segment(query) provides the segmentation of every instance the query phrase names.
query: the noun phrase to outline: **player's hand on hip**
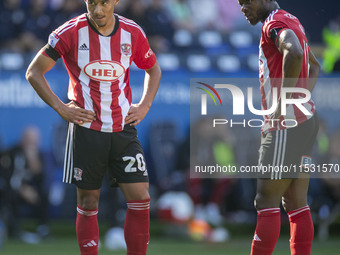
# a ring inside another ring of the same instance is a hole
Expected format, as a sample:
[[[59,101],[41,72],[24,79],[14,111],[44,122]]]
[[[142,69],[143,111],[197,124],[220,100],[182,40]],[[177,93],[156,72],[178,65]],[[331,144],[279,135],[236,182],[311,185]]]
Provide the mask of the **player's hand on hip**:
[[[281,108],[278,108],[274,113],[270,115],[270,119],[271,119],[275,120],[280,119],[281,115],[282,116],[281,112]]]
[[[279,101],[276,109],[274,113],[273,113],[269,116],[271,120],[272,119],[275,120],[280,119],[281,115],[282,115],[281,112],[281,101]]]
[[[78,106],[72,101],[64,105],[66,107],[64,107],[58,112],[61,117],[67,121],[70,122],[77,124],[82,124],[86,122],[91,122],[96,120],[95,115],[95,113],[85,109],[81,108]]]
[[[137,125],[143,120],[147,113],[149,109],[148,107],[138,104],[132,104],[130,108],[128,114],[125,119],[125,124],[130,124],[130,126],[135,126]]]

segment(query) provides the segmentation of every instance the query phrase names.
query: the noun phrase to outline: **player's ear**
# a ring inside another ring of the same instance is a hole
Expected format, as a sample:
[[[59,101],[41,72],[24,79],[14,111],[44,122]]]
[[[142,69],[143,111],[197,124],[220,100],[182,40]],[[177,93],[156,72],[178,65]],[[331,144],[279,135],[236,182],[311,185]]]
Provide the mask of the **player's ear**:
[[[114,0],[114,5],[117,5],[118,4],[120,0]]]

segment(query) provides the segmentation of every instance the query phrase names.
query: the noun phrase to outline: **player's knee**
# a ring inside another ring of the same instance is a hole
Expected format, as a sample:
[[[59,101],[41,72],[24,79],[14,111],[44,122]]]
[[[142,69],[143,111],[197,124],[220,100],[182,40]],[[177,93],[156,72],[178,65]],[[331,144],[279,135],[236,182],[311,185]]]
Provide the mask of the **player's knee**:
[[[280,199],[275,196],[266,196],[260,193],[257,193],[256,197],[255,195],[254,204],[255,208],[258,210],[269,208],[279,207],[280,201]]]
[[[94,210],[98,208],[99,202],[99,198],[97,196],[91,195],[85,195],[87,196],[83,196],[79,199],[78,200],[78,205],[85,210]]]
[[[288,201],[283,199],[282,201],[282,205],[284,209],[287,213],[291,211],[295,210],[301,207],[304,207],[302,206],[298,206],[297,203],[296,203],[292,201]]]
[[[140,200],[150,200],[150,196],[148,195],[144,195],[146,196],[142,196]]]
[[[147,183],[135,183],[133,184],[120,184],[120,187],[125,197],[126,201],[139,200],[146,200],[150,199],[149,190],[149,184]]]
[[[143,192],[136,194],[134,194],[135,199],[132,200],[150,200],[150,197],[148,189],[144,189],[146,190],[143,190]]]
[[[282,200],[282,206],[285,211],[288,212],[290,211],[290,208],[291,206],[289,202],[286,198],[283,197]]]
[[[126,199],[127,202],[132,201],[141,201],[150,200],[150,196],[146,195],[142,196],[144,195],[132,195],[131,197],[131,194],[128,198],[127,196]]]
[[[261,194],[256,194],[254,201],[254,206],[256,209],[257,210],[263,209],[265,207],[263,207],[265,203],[264,204],[265,200]]]
[[[284,209],[287,213],[289,212],[300,208],[306,206],[307,203],[306,198],[295,198],[283,197],[282,200],[282,205]]]

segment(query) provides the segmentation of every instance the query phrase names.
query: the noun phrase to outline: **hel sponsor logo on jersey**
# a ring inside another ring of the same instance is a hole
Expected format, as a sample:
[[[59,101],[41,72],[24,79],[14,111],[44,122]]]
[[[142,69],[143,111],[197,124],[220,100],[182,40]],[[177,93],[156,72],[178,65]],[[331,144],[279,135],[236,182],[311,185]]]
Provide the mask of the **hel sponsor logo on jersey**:
[[[125,43],[123,44],[121,44],[121,51],[124,55],[129,56],[133,55],[132,54],[132,48],[131,44]]]
[[[82,180],[82,175],[83,171],[79,168],[74,168],[74,178],[77,182],[78,181]]]
[[[97,81],[106,82],[113,82],[119,79],[125,72],[125,68],[119,63],[115,61],[103,60],[97,60],[91,62],[84,67],[84,73],[92,79]]]
[[[48,40],[49,45],[50,45],[54,48],[57,43],[59,40],[59,39],[58,35],[57,35],[53,33],[51,33]]]
[[[308,156],[302,156],[301,159],[301,164],[300,164],[302,167],[309,168],[312,163],[312,158]]]

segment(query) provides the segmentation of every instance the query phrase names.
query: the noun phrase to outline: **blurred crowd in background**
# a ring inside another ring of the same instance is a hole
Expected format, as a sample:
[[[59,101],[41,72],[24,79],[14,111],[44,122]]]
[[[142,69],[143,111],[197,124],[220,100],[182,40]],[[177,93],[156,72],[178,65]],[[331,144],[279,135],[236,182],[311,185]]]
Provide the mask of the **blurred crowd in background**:
[[[223,31],[230,31],[241,16],[237,1],[229,1],[227,6],[223,0],[209,1],[191,0],[123,0],[117,6],[115,12],[121,15],[129,18],[140,24],[148,35],[152,45],[156,52],[167,52],[173,47],[173,39],[175,31],[183,29],[195,33],[200,31],[209,29]],[[24,52],[35,51],[41,48],[46,42],[48,36],[54,29],[70,19],[85,12],[86,11],[84,3],[79,0],[5,0],[0,3],[1,9],[1,30],[0,32],[2,49],[12,50],[18,52]]]
[[[258,68],[258,42],[260,26],[253,29],[248,25],[239,9],[238,2],[233,0],[121,0],[114,12],[138,22],[148,35],[151,46],[158,55],[162,67],[171,71],[184,67],[192,71],[198,71],[214,68],[227,73],[245,69],[256,75]],[[190,179],[190,138],[189,133],[182,139],[176,138],[175,123],[165,122],[152,125],[148,133],[148,145],[146,149],[151,185],[150,192],[153,200],[151,217],[180,224],[188,223],[191,218],[201,220],[216,228],[221,227],[226,223],[245,223],[254,224],[256,220],[256,213],[252,202],[255,194],[256,179]],[[73,187],[60,184],[49,186],[52,177],[45,177],[52,166],[62,172],[63,152],[66,126],[63,124],[57,127],[53,147],[48,152],[40,149],[40,131],[38,126],[27,126],[15,146],[1,148],[0,161],[0,232],[5,231],[9,237],[19,238],[27,242],[35,243],[50,234],[48,224],[51,219],[72,217],[75,212],[75,197],[66,196]],[[0,4],[0,70],[22,70],[35,53],[47,43],[48,35],[56,28],[71,18],[86,12],[85,5],[82,0],[2,0]],[[213,134],[204,121],[198,121],[193,128],[195,132],[192,138],[196,143],[192,155],[206,162],[217,162],[221,165],[257,165],[259,137],[258,133],[245,129],[222,128]],[[340,210],[340,188],[339,179],[327,178],[311,179],[309,200],[315,222],[319,224],[319,238],[327,238],[329,225],[335,220]],[[322,32],[323,40],[314,42],[318,58],[323,65],[325,74],[340,71],[340,19],[334,17]],[[331,163],[340,164],[340,129],[331,132],[328,128],[328,123],[322,121],[314,153],[315,164]],[[102,193],[99,217],[107,218],[113,226],[123,226],[125,204],[121,193],[104,183]],[[37,218],[36,234],[23,232],[20,227],[21,219]],[[15,65],[11,64],[8,55],[15,59]],[[61,182],[60,173],[57,181]]]
[[[252,71],[257,71],[257,49],[261,26],[257,25],[255,29],[251,28],[242,15],[237,0],[216,0],[212,1],[202,0],[122,0],[116,7],[115,12],[131,19],[138,23],[145,31],[148,36],[151,46],[156,53],[161,54],[161,58],[164,67],[172,70],[184,66],[194,71],[199,71],[215,67],[224,72],[236,71],[245,67]],[[0,58],[0,65],[4,69],[22,68],[31,58],[34,53],[46,44],[49,33],[70,19],[87,11],[83,0],[5,0],[0,2],[0,19],[1,23],[0,32],[0,53],[18,53],[25,54],[23,61],[17,56],[13,65],[6,56]],[[329,73],[335,70],[340,70],[339,64],[340,32],[340,19],[336,16],[325,19],[325,12],[329,15],[329,10],[320,9],[318,15],[303,20],[310,41],[314,47],[315,56],[325,58],[324,71]],[[315,28],[314,20],[319,20],[318,25],[323,24],[324,30]],[[287,1],[282,3],[283,8],[292,2]],[[297,9],[302,9],[304,4],[300,4]]]

